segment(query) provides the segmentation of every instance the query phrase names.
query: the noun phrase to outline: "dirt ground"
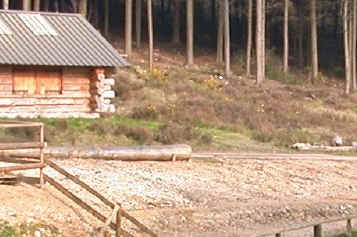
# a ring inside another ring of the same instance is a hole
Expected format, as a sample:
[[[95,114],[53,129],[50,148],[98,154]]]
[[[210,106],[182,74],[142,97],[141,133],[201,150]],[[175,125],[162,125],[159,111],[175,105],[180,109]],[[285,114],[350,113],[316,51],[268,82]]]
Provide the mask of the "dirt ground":
[[[269,160],[269,155],[264,156],[268,159],[260,159],[265,155],[249,155],[246,159],[231,157],[218,156],[214,159],[194,159],[188,162],[129,162],[75,159],[67,160],[53,160],[59,165],[85,182],[111,200],[121,202],[124,209],[144,223],[161,236],[253,236],[298,225],[350,215],[357,213],[357,160],[348,157],[344,160],[325,160],[323,156],[314,160],[315,155],[304,155],[304,160],[300,157]],[[62,195],[48,184],[42,190],[32,183],[37,179],[22,178],[25,180],[16,186],[8,186],[0,185],[0,219],[5,219],[11,222],[38,221],[53,225],[62,231],[63,236],[88,236],[93,226],[100,226],[99,222]],[[45,173],[59,181],[102,213],[107,215],[111,212],[98,200],[51,169],[46,167]],[[125,228],[136,236],[142,236],[134,227],[124,222]],[[26,177],[37,177],[37,171],[20,172]],[[305,230],[304,234],[297,233],[290,236],[308,236],[309,230]],[[328,226],[335,230],[339,225]]]

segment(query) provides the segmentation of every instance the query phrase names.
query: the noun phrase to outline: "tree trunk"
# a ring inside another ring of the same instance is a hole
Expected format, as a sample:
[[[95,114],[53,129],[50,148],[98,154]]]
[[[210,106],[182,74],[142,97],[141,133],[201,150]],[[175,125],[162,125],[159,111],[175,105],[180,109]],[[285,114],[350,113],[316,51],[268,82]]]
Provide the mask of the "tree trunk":
[[[49,10],[49,0],[42,0],[43,2],[43,11],[48,12]]]
[[[172,43],[175,44],[180,44],[180,11],[181,9],[180,0],[175,0],[172,2],[173,6],[173,10],[174,14],[173,19],[173,30]]]
[[[125,52],[128,56],[128,58],[131,58],[132,52],[132,0],[126,0],[125,3]]]
[[[109,36],[109,13],[110,15],[109,6],[109,1],[111,0],[104,0],[104,36],[107,37]]]
[[[289,0],[284,0],[284,49],[283,68],[283,72],[286,73],[288,72],[288,66],[289,48],[289,33],[288,29],[289,11]]]
[[[357,80],[356,62],[357,58],[356,52],[357,50],[357,27],[357,0],[353,0],[353,9],[352,13],[353,21],[351,35],[352,33],[352,66],[352,89],[355,90],[356,90],[357,84],[356,80]]]
[[[80,0],[79,5],[79,12],[83,17],[87,18],[87,0]]]
[[[186,0],[186,7],[187,15],[186,13],[187,21],[187,37],[186,41],[187,55],[187,65],[193,65],[194,63],[194,52],[193,54],[194,48],[193,50],[194,38],[193,36],[194,32],[194,7],[193,0]]]
[[[39,12],[40,10],[40,0],[34,0],[34,9],[32,10]]]
[[[217,24],[216,19],[217,19],[216,16],[217,18],[216,13],[216,0],[211,0],[211,22],[212,26],[216,26],[216,22]],[[216,27],[212,27],[212,31],[214,34],[215,36],[217,32],[216,31]]]
[[[147,11],[148,23],[148,27],[149,45],[149,64],[150,72],[154,71],[153,70],[153,30],[152,13],[152,2],[151,0],[147,0]]]
[[[263,81],[265,80],[265,74],[266,56],[266,52],[265,54],[266,46],[266,0],[262,0],[262,37],[261,35],[262,41],[261,49],[262,53],[262,59],[261,66],[262,64]]]
[[[259,86],[264,80],[264,68],[263,63],[264,65],[263,58],[263,49],[264,45],[263,34],[263,0],[256,0],[256,52],[257,70],[256,81]]]
[[[3,9],[7,10],[8,8],[9,10],[9,0],[3,0]]]
[[[311,59],[312,77],[312,81],[316,80],[318,77],[318,69],[319,71],[318,64],[318,57],[317,38],[317,32],[316,13],[316,0],[310,0],[310,11],[311,37]]]
[[[228,0],[224,0],[224,29],[225,47],[225,73],[226,77],[230,77],[231,75],[230,55],[230,19],[229,2]]]
[[[304,47],[304,20],[302,12],[301,14],[301,9],[298,9],[299,13],[300,11],[298,18],[299,16],[298,25],[299,28],[298,33],[298,57],[299,67],[302,68],[303,68],[305,64],[304,63],[304,50],[303,45]]]
[[[223,62],[223,48],[224,30],[224,23],[225,19],[224,14],[224,6],[221,1],[220,3],[219,1],[218,8],[219,6],[218,21],[217,40],[217,56],[216,61],[218,64],[222,64]]]
[[[351,78],[350,57],[349,37],[348,26],[348,9],[349,3],[348,5],[348,0],[344,0],[343,5],[343,25],[344,39],[344,43],[345,63],[345,76],[346,82],[345,93],[348,94],[350,93],[350,82]]]
[[[23,10],[26,11],[31,11],[31,0],[23,0]]]
[[[251,61],[252,43],[252,26],[253,8],[253,0],[248,0],[248,5],[247,28],[248,34],[247,39],[247,43],[246,62],[246,75],[249,76],[250,76],[251,72]]]
[[[136,0],[136,48],[140,48],[141,46],[141,39],[142,15],[142,0]]]

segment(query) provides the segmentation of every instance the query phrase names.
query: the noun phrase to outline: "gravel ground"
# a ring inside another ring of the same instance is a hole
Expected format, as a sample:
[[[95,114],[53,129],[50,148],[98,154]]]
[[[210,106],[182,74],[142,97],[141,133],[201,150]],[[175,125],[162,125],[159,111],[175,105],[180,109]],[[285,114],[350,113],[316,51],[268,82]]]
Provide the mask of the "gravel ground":
[[[357,213],[357,162],[353,161],[293,160],[256,160],[252,157],[246,160],[222,159],[217,160],[207,159],[193,160],[189,162],[129,162],[75,159],[67,160],[52,160],[56,163],[85,182],[111,200],[121,202],[125,209],[162,236],[237,236],[250,236],[295,225],[334,218]],[[61,183],[105,215],[110,212],[101,202],[78,187],[50,168],[46,168],[45,173]],[[85,227],[81,218],[75,217],[73,222],[78,224],[78,228],[73,230],[82,233],[90,230],[89,224],[100,225],[84,213]],[[125,224],[128,229],[137,236],[141,235],[134,227]],[[35,171],[21,172],[26,176],[37,176]],[[291,236],[309,236],[309,230],[305,230],[304,235],[291,233]],[[332,225],[329,229],[337,229],[339,225]],[[0,213],[7,213],[0,209]],[[61,211],[56,214],[61,215]]]

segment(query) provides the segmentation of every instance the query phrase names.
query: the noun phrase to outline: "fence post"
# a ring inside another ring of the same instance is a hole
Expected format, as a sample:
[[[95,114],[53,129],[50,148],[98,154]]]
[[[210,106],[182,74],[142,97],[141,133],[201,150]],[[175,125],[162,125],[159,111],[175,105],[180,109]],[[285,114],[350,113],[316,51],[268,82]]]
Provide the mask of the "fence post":
[[[43,165],[45,163],[44,160],[44,126],[42,123],[40,126],[40,138],[39,136],[40,144],[40,161]],[[44,167],[40,168],[40,188],[42,188],[44,184],[43,168]]]
[[[119,208],[117,212],[116,219],[116,237],[121,237],[122,233],[121,228],[121,206],[119,203],[118,206],[119,204]]]
[[[322,228],[321,224],[317,224],[319,225],[315,225],[314,228],[314,237],[322,237]]]
[[[346,233],[348,237],[352,237],[352,226],[351,219],[347,219],[346,227],[347,231],[347,233]]]

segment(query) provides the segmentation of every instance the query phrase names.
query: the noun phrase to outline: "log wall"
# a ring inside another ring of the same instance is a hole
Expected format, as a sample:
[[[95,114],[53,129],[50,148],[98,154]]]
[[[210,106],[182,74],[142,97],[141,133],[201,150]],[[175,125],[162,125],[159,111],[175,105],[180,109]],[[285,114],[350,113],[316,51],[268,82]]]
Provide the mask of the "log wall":
[[[13,90],[13,79],[12,68],[7,66],[0,66],[0,117],[40,117],[87,117],[94,118],[99,116],[98,104],[94,103],[97,90],[93,93],[93,69],[87,68],[64,68],[62,72],[62,77],[61,94],[52,94],[40,95],[42,94],[24,95],[14,94]],[[98,88],[99,92],[102,88]]]

